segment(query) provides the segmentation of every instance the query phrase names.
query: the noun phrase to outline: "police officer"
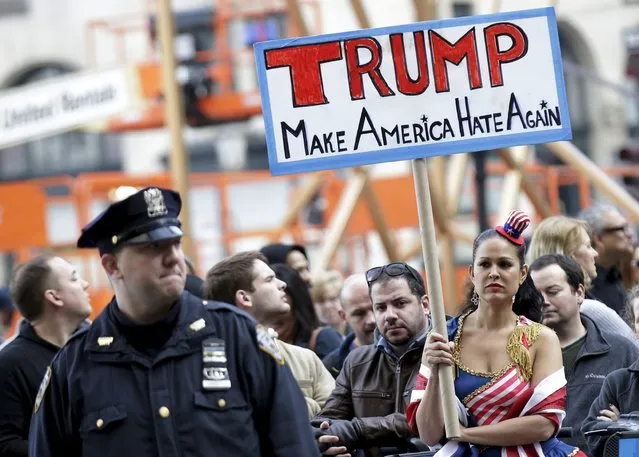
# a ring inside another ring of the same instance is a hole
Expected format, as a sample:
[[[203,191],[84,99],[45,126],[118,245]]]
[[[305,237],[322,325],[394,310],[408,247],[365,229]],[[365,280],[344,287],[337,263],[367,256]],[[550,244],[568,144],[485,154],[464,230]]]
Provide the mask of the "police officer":
[[[31,259],[16,269],[11,282],[11,296],[22,317],[17,335],[0,347],[0,457],[27,457],[29,427],[35,400],[42,379],[54,356],[92,312],[87,284],[67,260],[50,254],[44,254]]]
[[[184,291],[186,268],[180,242],[182,234],[178,217],[182,202],[178,193],[160,188],[146,188],[124,200],[113,204],[82,231],[77,247],[99,249],[102,264],[115,291],[115,297],[89,328],[75,335],[59,353],[46,373],[36,399],[29,438],[29,455],[33,457],[118,456],[132,455],[137,457],[194,456],[318,456],[303,396],[271,337],[246,314],[227,304],[203,301]]]

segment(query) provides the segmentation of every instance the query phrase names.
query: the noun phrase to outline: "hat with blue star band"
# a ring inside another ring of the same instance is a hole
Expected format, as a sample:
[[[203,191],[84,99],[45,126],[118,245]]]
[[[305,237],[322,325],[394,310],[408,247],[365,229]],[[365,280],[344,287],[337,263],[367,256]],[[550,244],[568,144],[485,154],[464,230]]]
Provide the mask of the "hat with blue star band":
[[[175,239],[182,237],[181,223],[178,218],[181,208],[181,199],[179,194],[172,190],[155,187],[147,187],[124,199],[112,204],[92,221],[82,229],[82,233],[77,243],[78,248],[98,248],[101,254],[112,252],[119,247],[125,245],[151,243],[164,240]]]
[[[524,240],[522,236],[523,233],[529,225],[531,221],[530,217],[525,212],[517,210],[512,210],[505,223],[501,226],[496,227],[496,231],[513,243],[520,246],[524,244]]]

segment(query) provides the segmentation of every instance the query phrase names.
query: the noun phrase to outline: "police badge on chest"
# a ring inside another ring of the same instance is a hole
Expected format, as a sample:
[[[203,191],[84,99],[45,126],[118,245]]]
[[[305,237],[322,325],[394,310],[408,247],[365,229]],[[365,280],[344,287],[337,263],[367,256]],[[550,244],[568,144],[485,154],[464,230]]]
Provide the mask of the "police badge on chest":
[[[202,346],[203,367],[202,370],[202,386],[203,390],[212,391],[227,390],[231,388],[231,382],[227,365],[227,360],[225,350],[225,344],[224,340],[217,338],[210,338],[203,341]]]

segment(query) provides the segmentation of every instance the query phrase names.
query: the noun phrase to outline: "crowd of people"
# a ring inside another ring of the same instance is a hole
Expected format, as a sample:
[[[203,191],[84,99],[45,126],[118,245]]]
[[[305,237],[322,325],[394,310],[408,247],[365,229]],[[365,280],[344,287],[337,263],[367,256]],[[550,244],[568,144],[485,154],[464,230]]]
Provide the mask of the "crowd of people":
[[[0,330],[10,323],[13,304],[22,317],[16,335],[0,345],[0,457],[107,456],[312,456],[371,457],[421,451],[442,456],[602,456],[607,442],[602,434],[591,434],[639,410],[637,383],[639,375],[639,263],[632,230],[622,213],[610,205],[588,207],[576,218],[555,215],[530,228],[530,217],[514,210],[505,222],[476,236],[465,295],[459,313],[449,316],[446,336],[431,330],[428,294],[420,272],[405,262],[393,262],[346,276],[335,270],[313,274],[306,249],[302,245],[270,244],[257,251],[238,252],[211,266],[201,280],[188,265],[181,248],[180,195],[168,189],[146,188],[110,206],[82,230],[78,248],[96,249],[115,296],[92,323],[89,285],[66,259],[52,255],[37,256],[15,269],[8,292],[0,293]],[[452,365],[461,437],[446,440],[438,376],[441,365]]]

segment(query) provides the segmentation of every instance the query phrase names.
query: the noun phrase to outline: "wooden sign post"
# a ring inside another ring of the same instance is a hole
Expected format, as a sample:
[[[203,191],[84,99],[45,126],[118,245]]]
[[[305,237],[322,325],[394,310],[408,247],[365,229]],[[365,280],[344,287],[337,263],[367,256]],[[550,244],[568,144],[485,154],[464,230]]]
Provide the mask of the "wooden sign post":
[[[433,215],[427,164],[424,158],[412,160],[412,167],[418,210],[423,258],[425,263],[431,316],[434,331],[442,335],[447,336],[447,329],[438,255],[435,224]],[[456,438],[460,436],[459,420],[456,414],[453,369],[449,366],[444,366],[439,369],[441,398],[443,402],[444,421],[447,438]]]
[[[425,157],[437,156],[570,139],[571,133],[554,8],[543,8],[490,15],[424,22],[391,27],[256,43],[255,52],[265,125],[270,171],[275,175],[325,170],[412,159],[422,242],[434,329],[443,335],[447,334],[430,189]],[[447,438],[460,437],[451,366],[441,371],[441,394]]]

